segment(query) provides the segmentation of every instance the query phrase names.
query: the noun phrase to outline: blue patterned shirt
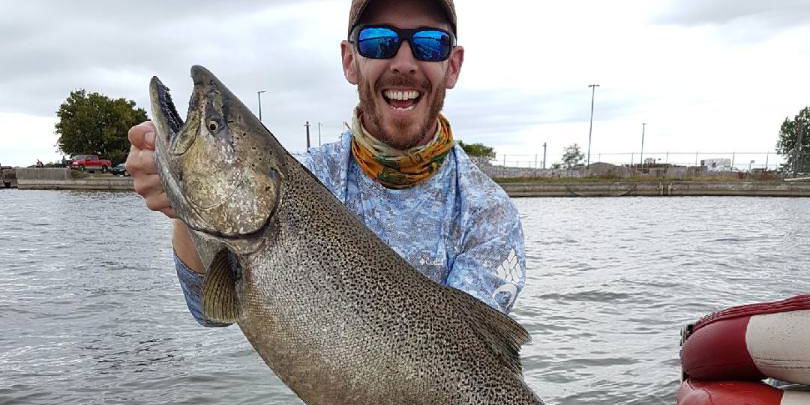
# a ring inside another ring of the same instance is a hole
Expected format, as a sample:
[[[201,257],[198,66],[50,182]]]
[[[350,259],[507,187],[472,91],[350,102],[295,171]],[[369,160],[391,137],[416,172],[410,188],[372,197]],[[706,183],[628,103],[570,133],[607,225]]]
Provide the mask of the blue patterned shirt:
[[[455,146],[449,153],[442,166],[432,177],[410,188],[399,190],[385,188],[364,174],[353,158],[351,151],[351,132],[345,132],[339,142],[310,149],[302,162],[328,189],[386,243],[421,273],[435,282],[462,290],[498,310],[507,314],[525,283],[525,263],[524,238],[517,210],[504,191],[477,167],[459,146]],[[179,259],[175,258],[178,275],[191,313],[204,326],[219,326],[205,319],[200,310],[200,286],[204,277],[192,273]]]

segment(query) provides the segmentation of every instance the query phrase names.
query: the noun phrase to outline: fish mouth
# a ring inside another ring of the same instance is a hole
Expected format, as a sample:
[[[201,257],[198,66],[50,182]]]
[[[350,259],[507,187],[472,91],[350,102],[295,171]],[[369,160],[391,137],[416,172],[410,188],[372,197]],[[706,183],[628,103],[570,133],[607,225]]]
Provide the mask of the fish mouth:
[[[186,122],[179,114],[171,96],[170,89],[161,82],[159,78],[153,76],[150,86],[152,109],[154,116],[154,123],[157,128],[156,148],[172,155],[183,155],[193,144],[197,137],[197,128],[185,128],[197,118],[196,105],[197,95],[196,86],[190,98]]]
[[[165,120],[169,130],[170,130],[168,135],[173,138],[178,134],[184,125],[184,121],[176,110],[176,107],[171,97],[170,89],[162,83],[159,79],[155,78],[155,83],[157,99],[159,106],[159,110]]]

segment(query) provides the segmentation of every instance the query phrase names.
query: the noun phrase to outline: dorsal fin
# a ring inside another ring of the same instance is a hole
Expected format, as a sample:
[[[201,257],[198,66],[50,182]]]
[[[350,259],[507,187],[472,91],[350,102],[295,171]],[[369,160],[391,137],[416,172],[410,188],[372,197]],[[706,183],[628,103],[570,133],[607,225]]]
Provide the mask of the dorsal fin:
[[[220,322],[229,323],[237,322],[240,318],[240,309],[236,289],[237,275],[232,263],[231,254],[227,249],[222,249],[216,255],[207,271],[202,289],[202,309],[206,318]]]
[[[493,351],[509,369],[518,375],[522,376],[522,368],[519,353],[521,346],[530,341],[530,335],[522,326],[508,316],[494,309],[470,295],[459,290],[449,288],[453,293],[459,310],[467,314],[472,324],[471,326],[478,335],[490,346]]]

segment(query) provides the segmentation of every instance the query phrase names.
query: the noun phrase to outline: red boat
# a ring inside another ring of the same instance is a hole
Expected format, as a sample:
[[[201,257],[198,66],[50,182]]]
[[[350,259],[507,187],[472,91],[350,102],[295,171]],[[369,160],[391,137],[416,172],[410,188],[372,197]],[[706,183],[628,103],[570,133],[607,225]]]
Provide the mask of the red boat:
[[[681,352],[681,361],[684,381],[678,392],[678,405],[751,405],[810,404],[810,392],[785,392],[761,382],[765,378],[772,378],[796,384],[810,385],[810,294],[776,302],[763,303],[734,307],[709,315],[685,329]]]
[[[735,381],[719,381],[711,382],[691,380],[685,380],[677,391],[677,405],[684,405],[805,405],[810,404],[810,392],[792,391],[787,391],[759,382]]]

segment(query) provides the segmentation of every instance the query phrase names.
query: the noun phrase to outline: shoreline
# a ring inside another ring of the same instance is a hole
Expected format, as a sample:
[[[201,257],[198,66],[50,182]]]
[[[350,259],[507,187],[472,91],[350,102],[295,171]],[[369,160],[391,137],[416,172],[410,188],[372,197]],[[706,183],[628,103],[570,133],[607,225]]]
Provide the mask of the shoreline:
[[[508,182],[499,184],[511,198],[532,197],[636,197],[640,196],[651,197],[714,196],[787,197],[810,197],[810,183],[798,182],[768,181],[711,181],[663,180],[644,182],[613,181],[607,182],[557,182],[553,183],[533,182]]]
[[[619,197],[628,196],[665,197],[690,196],[734,196],[771,197],[810,197],[810,181],[785,181],[778,179],[759,180],[713,179],[669,179],[665,178],[624,180],[618,179],[575,179],[555,178],[544,181],[535,179],[528,181],[520,179],[507,178],[494,180],[513,198],[540,197]],[[25,190],[81,190],[104,191],[134,191],[132,178],[102,174],[95,175],[64,169],[40,169],[23,168],[17,169],[12,183],[4,187]]]
[[[640,197],[719,196],[780,197],[810,197],[810,183],[738,182],[664,181],[652,183],[623,182],[597,183],[505,183],[500,185],[511,198],[555,197]],[[132,178],[128,177],[103,177],[75,180],[44,180],[18,179],[17,188],[21,190],[76,190],[99,191],[134,191]]]

